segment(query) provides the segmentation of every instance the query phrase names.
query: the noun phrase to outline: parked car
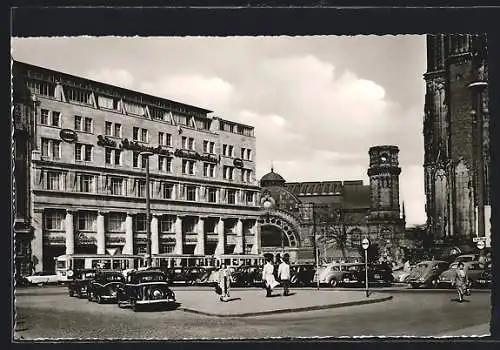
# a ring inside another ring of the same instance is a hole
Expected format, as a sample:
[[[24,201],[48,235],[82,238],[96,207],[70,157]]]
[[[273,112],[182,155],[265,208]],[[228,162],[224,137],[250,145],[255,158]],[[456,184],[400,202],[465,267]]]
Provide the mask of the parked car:
[[[445,261],[437,260],[431,261],[423,261],[417,264],[410,274],[407,279],[407,283],[413,288],[417,288],[423,286],[429,288],[433,288],[438,287],[439,275],[448,268],[449,264]]]
[[[309,286],[313,284],[313,282],[316,270],[316,266],[309,264],[302,264],[298,265],[291,265],[291,279],[290,281],[292,286]]]
[[[394,282],[401,283],[405,283],[412,270],[415,268],[415,265],[411,266],[410,266],[409,270],[405,270],[403,265],[393,270],[392,274],[394,279]]]
[[[160,270],[145,270],[143,271],[133,271],[127,275],[125,283],[119,286],[117,290],[117,301],[118,307],[122,307],[123,304],[127,304],[131,305],[134,311],[138,311],[140,307],[151,306],[171,306],[175,305],[176,301],[174,292],[169,288],[166,274]]]
[[[452,287],[453,280],[455,276],[459,263],[464,263],[464,268],[470,281],[472,285],[475,285],[477,280],[480,278],[481,274],[486,270],[482,267],[478,261],[465,261],[463,262],[455,262],[450,265],[448,269],[440,274],[439,279],[439,286],[450,288]]]
[[[79,269],[81,270],[68,271],[68,275],[69,279],[68,288],[69,296],[72,297],[76,295],[77,297],[81,298],[87,295],[88,288],[92,280],[95,278],[97,270],[95,269]]]
[[[492,278],[493,280],[492,273],[492,265],[488,263],[488,267],[487,265],[484,270],[479,277],[475,282],[476,282],[477,287],[484,288],[490,288],[492,285]]]
[[[216,269],[215,267],[204,267],[201,272],[200,272],[196,281],[196,284],[203,285],[209,284],[210,282],[210,277],[213,271],[217,270]]]
[[[466,262],[477,261],[479,257],[479,255],[477,254],[463,254],[458,256],[457,256],[454,261],[457,262]]]
[[[320,267],[319,271],[315,275],[313,279],[313,282],[317,282],[318,278],[319,280],[319,284],[322,285],[328,284],[329,286],[332,282],[333,283],[332,287],[337,286],[336,279],[333,282],[334,278],[334,274],[335,276],[339,270],[340,272],[340,264],[338,263],[330,263]]]
[[[369,285],[374,286],[389,286],[393,283],[394,279],[392,273],[392,269],[386,264],[368,264],[368,281]],[[361,263],[357,263],[355,264],[348,264],[349,268],[349,273],[344,275],[342,284],[345,285],[356,286],[360,287],[366,285],[366,271],[365,264]]]
[[[117,297],[117,292],[118,288],[124,284],[125,279],[122,273],[118,271],[110,271],[102,270],[97,272],[94,279],[90,283],[87,292],[87,297],[89,301],[96,301],[100,304],[106,301],[116,301]]]
[[[36,272],[35,274],[26,277],[26,281],[30,284],[33,285],[42,286],[46,284],[54,284],[59,283],[59,277],[53,272],[45,271],[41,271],[43,272]]]
[[[232,284],[235,286],[243,286],[245,287],[254,286],[255,284],[260,282],[259,273],[259,266],[253,265],[244,265],[237,268],[231,275],[232,279]]]

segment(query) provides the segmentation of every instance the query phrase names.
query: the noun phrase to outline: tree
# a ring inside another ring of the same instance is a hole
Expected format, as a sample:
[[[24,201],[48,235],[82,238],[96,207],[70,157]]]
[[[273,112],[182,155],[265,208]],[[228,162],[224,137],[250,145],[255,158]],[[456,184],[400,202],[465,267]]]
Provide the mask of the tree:
[[[318,232],[322,234],[323,241],[323,245],[334,244],[341,250],[342,258],[346,258],[346,252],[348,237],[348,232],[352,226],[352,224],[349,220],[344,209],[341,207],[336,207],[333,205],[314,205],[314,221]]]

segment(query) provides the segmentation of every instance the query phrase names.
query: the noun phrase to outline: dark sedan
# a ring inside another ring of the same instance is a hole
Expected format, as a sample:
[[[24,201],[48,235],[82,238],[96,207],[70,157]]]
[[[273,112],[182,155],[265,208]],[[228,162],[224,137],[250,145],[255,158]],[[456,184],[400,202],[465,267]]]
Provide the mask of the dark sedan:
[[[431,288],[436,288],[439,283],[439,277],[441,273],[448,269],[449,263],[442,261],[434,260],[432,261],[423,261],[417,264],[408,277],[407,281],[412,288],[424,287]]]
[[[232,284],[235,286],[241,286],[246,287],[253,286],[260,282],[259,266],[239,266],[232,274]]]
[[[161,306],[165,307],[174,306],[176,303],[175,294],[168,286],[167,277],[165,273],[159,270],[144,270],[142,271],[132,271],[126,278],[126,283],[119,287],[117,291],[117,301],[118,307],[122,307],[122,305],[127,304],[131,306],[134,311],[138,311],[140,308],[150,306]]]
[[[117,290],[125,283],[125,279],[122,273],[117,271],[99,271],[96,275],[94,280],[91,281],[87,292],[87,297],[89,301],[96,301],[100,304],[106,301],[117,301]]]
[[[316,270],[316,266],[309,264],[302,264],[300,265],[295,265],[291,266],[291,279],[290,281],[292,286],[312,286]]]
[[[88,288],[91,282],[95,277],[97,270],[95,269],[80,269],[82,270],[68,271],[68,276],[70,280],[68,284],[68,291],[70,297],[76,296],[82,298],[87,295]]]

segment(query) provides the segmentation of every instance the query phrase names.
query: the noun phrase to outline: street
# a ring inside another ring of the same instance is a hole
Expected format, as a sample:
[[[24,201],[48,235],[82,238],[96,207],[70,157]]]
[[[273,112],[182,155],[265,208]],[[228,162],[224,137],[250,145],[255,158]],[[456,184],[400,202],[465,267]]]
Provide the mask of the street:
[[[381,303],[304,312],[248,317],[229,317],[225,318],[187,313],[181,310],[144,312],[135,313],[129,309],[120,309],[115,304],[103,305],[89,302],[85,299],[70,298],[63,287],[47,287],[45,288],[28,288],[16,297],[17,312],[20,322],[16,337],[26,339],[48,338],[113,339],[163,339],[266,338],[272,337],[351,336],[369,335],[378,336],[441,336],[462,334],[467,335],[488,333],[490,317],[490,304],[491,292],[475,292],[468,298],[469,302],[459,303],[454,300],[456,296],[453,290],[407,291],[392,294],[394,299]],[[213,291],[202,288],[189,288],[191,292],[199,293],[202,298],[214,298]],[[183,287],[174,288],[179,300],[182,304]],[[255,288],[254,293],[262,294],[261,290]],[[322,291],[317,293],[335,293],[335,291]],[[233,295],[238,298],[238,290],[234,290]]]

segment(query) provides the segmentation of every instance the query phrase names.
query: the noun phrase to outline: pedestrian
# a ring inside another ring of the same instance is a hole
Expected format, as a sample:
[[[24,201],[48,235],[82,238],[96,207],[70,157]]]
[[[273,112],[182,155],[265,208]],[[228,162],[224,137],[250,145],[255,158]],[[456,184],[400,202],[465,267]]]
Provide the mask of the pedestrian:
[[[469,283],[468,276],[463,263],[461,262],[460,262],[457,267],[454,278],[453,283],[457,291],[459,298],[459,302],[463,302],[464,298],[463,299],[464,295],[470,294],[469,289]]]
[[[220,301],[227,302],[230,296],[230,286],[231,272],[224,262],[222,262],[218,274],[218,282],[221,292]]]
[[[272,259],[271,257],[267,257],[266,259],[266,263],[263,268],[262,276],[264,284],[265,284],[266,292],[266,297],[271,297],[272,293],[272,291],[278,284],[274,276],[274,267],[272,263]]]
[[[285,296],[289,296],[290,276],[289,256],[286,253],[281,264],[279,265],[278,270],[278,277],[283,287],[283,295]]]

